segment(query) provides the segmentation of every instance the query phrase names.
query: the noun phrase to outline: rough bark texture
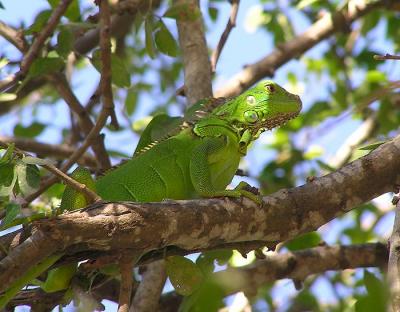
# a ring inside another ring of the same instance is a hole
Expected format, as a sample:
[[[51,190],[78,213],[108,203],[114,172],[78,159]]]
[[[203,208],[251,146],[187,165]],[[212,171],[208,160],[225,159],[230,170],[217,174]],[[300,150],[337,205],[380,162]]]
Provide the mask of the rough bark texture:
[[[388,279],[390,287],[391,297],[392,311],[396,312],[400,310],[400,200],[396,205],[396,212],[392,234],[390,238],[390,249],[388,265]]]
[[[247,199],[213,199],[170,201],[155,203],[103,203],[95,204],[84,210],[58,216],[51,219],[35,222],[37,232],[46,237],[46,241],[41,240],[37,241],[34,237],[12,250],[7,257],[0,261],[0,290],[4,289],[12,281],[16,280],[29,267],[40,261],[59,248],[79,245],[79,250],[112,250],[128,248],[142,252],[148,252],[170,246],[176,246],[189,251],[209,247],[215,247],[228,243],[255,241],[262,241],[271,245],[297,236],[303,233],[314,230],[333,219],[353,209],[358,205],[390,191],[399,183],[400,161],[400,135],[369,154],[347,165],[339,170],[299,187],[281,190],[263,198],[262,207]],[[37,250],[44,248],[43,253],[36,251],[34,255],[28,251],[32,249]]]
[[[149,264],[146,266],[145,271],[142,275],[142,280],[136,291],[135,296],[130,308],[129,312],[152,312],[158,310],[159,300],[155,299],[160,297],[167,277],[165,267],[165,260],[160,260]]]
[[[184,3],[190,6],[193,10],[197,11],[200,15],[197,19],[193,20],[181,18],[177,20],[180,46],[182,51],[182,55],[184,67],[185,85],[185,94],[190,105],[202,99],[212,96],[211,75],[211,64],[209,59],[206,41],[204,33],[203,19],[201,17],[201,13],[198,7],[198,0],[177,0],[176,3]]]

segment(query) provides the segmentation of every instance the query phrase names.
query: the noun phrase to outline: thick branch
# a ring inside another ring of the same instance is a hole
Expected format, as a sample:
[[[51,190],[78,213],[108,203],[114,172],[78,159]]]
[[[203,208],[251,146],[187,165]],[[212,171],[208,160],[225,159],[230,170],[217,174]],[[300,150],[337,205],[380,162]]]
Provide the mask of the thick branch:
[[[182,55],[184,67],[185,85],[185,94],[190,105],[204,98],[212,96],[211,75],[211,64],[208,55],[208,51],[204,31],[203,22],[200,9],[199,10],[198,0],[177,0],[176,3],[184,3],[188,5],[191,11],[198,12],[199,16],[197,19],[193,20],[182,18],[178,19],[177,22],[180,46],[182,51]]]
[[[263,198],[262,208],[247,199],[216,199],[188,200],[138,204],[132,203],[100,203],[91,205],[88,209],[58,216],[54,218],[36,222],[37,230],[47,237],[50,242],[56,240],[62,246],[80,246],[80,250],[103,250],[107,251],[128,248],[144,253],[173,246],[188,250],[219,246],[228,243],[237,243],[251,241],[264,241],[268,245],[293,238],[303,233],[318,229],[322,225],[367,201],[392,190],[400,181],[400,135],[365,156],[345,166],[339,170],[297,188],[284,189]],[[17,246],[9,255],[0,262],[0,267],[5,269],[0,273],[0,290],[24,273],[31,263],[36,263],[48,255],[37,254],[30,257],[16,257],[14,253],[20,253]],[[13,259],[15,269],[6,270],[4,262],[9,263]]]
[[[237,95],[241,93],[263,77],[273,76],[276,69],[294,58],[298,57],[303,53],[319,43],[336,32],[342,31],[357,19],[376,9],[394,4],[396,0],[381,0],[377,1],[361,0],[352,0],[341,10],[333,14],[326,14],[312,25],[302,34],[276,48],[273,52],[257,62],[246,66],[242,71],[238,73],[219,90],[215,94],[216,97]]]

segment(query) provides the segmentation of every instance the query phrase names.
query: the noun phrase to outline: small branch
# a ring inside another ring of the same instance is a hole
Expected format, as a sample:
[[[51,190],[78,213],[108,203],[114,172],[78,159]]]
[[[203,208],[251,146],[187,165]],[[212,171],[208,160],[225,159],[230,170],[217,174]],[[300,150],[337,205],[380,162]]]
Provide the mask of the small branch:
[[[393,229],[393,231],[389,241],[390,243],[390,247],[388,265],[388,271],[387,275],[391,294],[391,303],[393,311],[400,311],[400,200],[396,204],[396,211]]]
[[[102,114],[104,110],[106,115],[111,117],[111,123],[117,130],[119,127],[118,122],[115,114],[112,90],[111,83],[112,76],[111,71],[111,47],[110,26],[111,22],[110,15],[110,11],[109,7],[108,0],[100,0],[100,41],[101,63],[102,61],[101,72],[100,87],[103,98],[103,103]]]
[[[78,182],[54,166],[52,165],[42,165],[42,167],[53,173],[56,177],[58,177],[66,183],[64,184],[66,184],[74,189],[79,192],[83,193],[89,200],[91,202],[101,201],[101,197],[99,196],[85,185]]]
[[[12,44],[19,50],[22,52],[26,51],[27,47],[27,43],[24,38],[22,34],[22,31],[17,30],[10,26],[0,21],[0,35],[3,37]]]
[[[52,13],[49,19],[43,28],[37,36],[22,60],[20,67],[20,69],[14,77],[12,83],[9,83],[0,87],[0,91],[3,91],[9,88],[19,80],[24,78],[28,72],[30,67],[36,58],[40,55],[40,51],[48,38],[51,36],[54,30],[57,26],[63,14],[64,14],[72,0],[62,0],[55,10]],[[0,85],[2,85],[1,81]]]
[[[26,151],[36,153],[37,155],[54,157],[60,159],[64,159],[69,157],[73,153],[75,149],[65,144],[56,145],[44,143],[25,138],[12,137],[0,135],[0,141],[8,144],[13,143],[20,149]],[[89,155],[85,154],[78,161],[79,164],[95,168],[98,165],[95,159]]]
[[[137,289],[130,309],[131,312],[147,312],[158,311],[159,301],[165,282],[167,278],[165,264],[165,260],[160,260],[149,264],[145,266],[145,270],[142,274],[142,280]]]
[[[132,274],[134,263],[132,256],[126,254],[122,254],[119,262],[121,278],[119,298],[119,303],[118,312],[128,312],[129,310],[130,303],[132,291],[132,285],[133,281]]]
[[[400,60],[400,56],[396,55],[386,54],[384,55],[374,55],[374,59],[377,60]]]
[[[179,36],[179,41],[182,52],[183,64],[184,66],[185,94],[190,105],[202,99],[212,96],[211,73],[211,66],[208,54],[208,50],[204,32],[203,21],[200,9],[198,5],[198,0],[177,0],[176,3],[183,3],[188,6],[189,6],[191,11],[198,12],[200,16],[195,20],[177,19],[177,24]]]
[[[211,67],[213,74],[216,70],[216,66],[220,55],[223,49],[232,29],[236,26],[236,20],[238,12],[240,0],[232,0],[231,3],[231,13],[225,29],[221,36],[216,49],[214,51],[211,58]]]

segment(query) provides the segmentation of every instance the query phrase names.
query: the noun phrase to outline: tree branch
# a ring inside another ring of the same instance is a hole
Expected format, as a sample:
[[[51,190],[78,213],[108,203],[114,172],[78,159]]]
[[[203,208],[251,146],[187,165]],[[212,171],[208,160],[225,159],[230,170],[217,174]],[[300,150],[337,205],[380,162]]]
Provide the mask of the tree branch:
[[[190,11],[199,14],[199,17],[194,20],[184,17],[177,19],[177,23],[179,36],[179,41],[182,52],[183,63],[184,67],[185,93],[189,104],[193,104],[202,99],[212,96],[211,75],[211,68],[206,41],[204,33],[203,21],[197,0],[176,0],[176,3],[181,3],[190,7]]]
[[[145,271],[142,275],[142,281],[139,285],[137,289],[132,303],[130,309],[131,312],[135,311],[138,312],[148,312],[157,311],[159,303],[158,297],[159,299],[165,283],[167,278],[164,260],[160,260],[149,264],[145,266]]]
[[[387,275],[389,283],[391,295],[391,303],[393,311],[400,311],[400,200],[396,204],[396,211],[393,229],[393,231],[389,241],[390,243],[390,248],[388,264],[388,273]]]
[[[340,216],[361,204],[393,189],[400,181],[400,135],[391,141],[384,144],[369,154],[343,167],[339,170],[299,187],[281,190],[263,198],[263,203],[261,207],[246,198],[236,199],[225,198],[221,199],[186,200],[151,203],[99,203],[91,205],[86,209],[35,222],[36,235],[40,233],[47,238],[46,245],[53,241],[57,241],[57,247],[79,246],[79,250],[97,250],[110,251],[128,248],[144,253],[165,248],[169,246],[175,246],[189,251],[204,248],[216,248],[223,244],[253,241],[263,241],[267,244],[273,244],[290,239],[307,232],[315,230],[336,217]],[[13,281],[19,278],[32,263],[37,263],[49,255],[45,252],[19,258],[20,245],[11,251],[7,257],[0,261],[0,290],[5,288]],[[40,249],[42,242],[34,245]],[[29,247],[25,241],[24,249]],[[10,262],[14,265],[7,269]]]
[[[397,2],[394,0],[380,0],[372,2],[368,0],[352,0],[344,8],[333,14],[326,14],[312,25],[302,34],[279,46],[271,53],[257,62],[246,66],[242,71],[238,73],[220,89],[216,91],[215,96],[220,97],[234,96],[241,93],[262,78],[274,75],[275,70],[292,59],[298,57],[303,53],[333,34],[341,31],[357,19],[376,9],[381,8],[385,6],[389,7]]]

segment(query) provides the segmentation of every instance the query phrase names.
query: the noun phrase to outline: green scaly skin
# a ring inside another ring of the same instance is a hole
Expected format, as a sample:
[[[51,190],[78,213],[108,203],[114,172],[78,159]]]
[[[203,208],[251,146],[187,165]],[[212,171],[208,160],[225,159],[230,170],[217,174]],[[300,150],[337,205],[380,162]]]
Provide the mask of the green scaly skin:
[[[279,126],[298,115],[302,106],[300,98],[296,95],[290,93],[272,81],[262,81],[253,88],[232,99],[218,100],[222,104],[208,112],[207,107],[211,100],[203,100],[188,110],[183,119],[168,117],[164,115],[154,118],[145,130],[140,140],[134,157],[101,177],[91,186],[103,200],[114,201],[154,202],[166,199],[184,199],[204,197],[217,197],[226,196],[233,197],[246,196],[259,204],[260,200],[258,196],[244,189],[242,183],[234,190],[225,190],[238,169],[240,159],[245,155],[249,144],[258,138],[261,132]],[[63,196],[61,208],[71,210],[85,206],[87,203],[83,196],[67,188]],[[189,119],[189,126],[166,139],[162,139],[162,134]],[[146,145],[161,138],[161,140],[146,150]],[[198,110],[205,110],[197,119]],[[51,285],[51,280],[45,282]]]

